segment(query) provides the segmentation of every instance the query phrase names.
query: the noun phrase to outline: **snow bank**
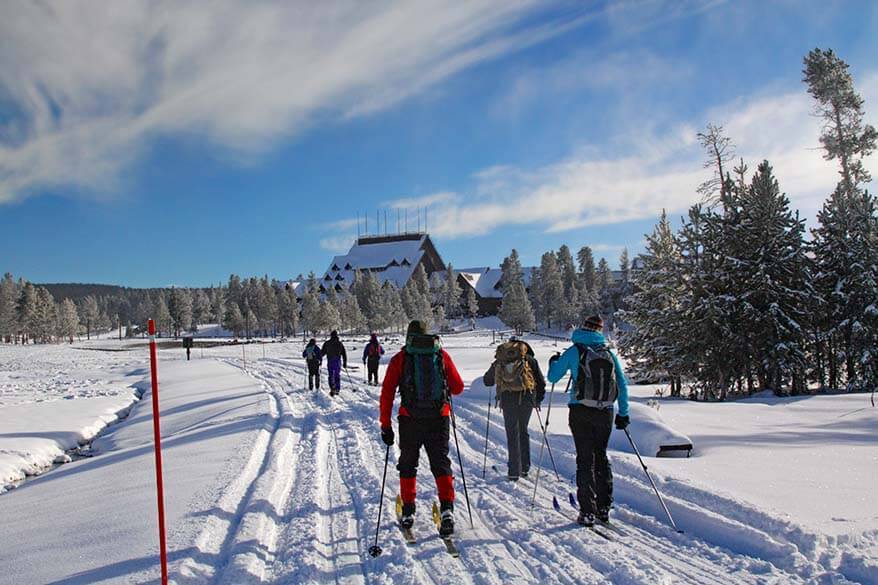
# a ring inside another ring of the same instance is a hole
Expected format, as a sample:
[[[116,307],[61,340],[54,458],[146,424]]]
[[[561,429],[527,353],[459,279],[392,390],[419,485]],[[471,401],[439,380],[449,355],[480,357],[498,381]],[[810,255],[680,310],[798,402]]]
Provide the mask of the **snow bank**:
[[[125,416],[139,395],[133,387],[130,393],[108,397],[76,399],[18,405],[0,409],[0,493],[13,487],[27,476],[39,475],[56,463],[65,463],[70,460],[65,452],[89,442],[110,424]]]
[[[677,431],[667,424],[655,408],[636,402],[630,402],[629,407],[631,423],[628,429],[639,451],[642,456],[688,456],[693,448],[692,440],[684,434]],[[633,453],[630,443],[623,432],[613,432],[610,441],[610,448],[619,451]]]

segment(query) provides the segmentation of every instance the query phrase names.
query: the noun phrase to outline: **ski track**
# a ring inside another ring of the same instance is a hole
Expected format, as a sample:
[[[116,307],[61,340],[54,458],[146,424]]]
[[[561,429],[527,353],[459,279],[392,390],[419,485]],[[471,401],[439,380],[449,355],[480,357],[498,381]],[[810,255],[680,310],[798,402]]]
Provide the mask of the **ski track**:
[[[487,405],[468,401],[467,408],[455,408],[458,435],[475,525],[470,527],[455,447],[451,451],[458,495],[455,512],[460,559],[448,556],[429,515],[437,493],[423,452],[419,467],[415,546],[406,545],[396,527],[394,502],[398,487],[395,447],[391,451],[378,542],[385,552],[374,560],[366,552],[373,543],[385,452],[377,431],[378,388],[367,386],[359,373],[343,372],[341,395],[330,398],[324,369],[320,391],[307,391],[307,372],[303,359],[264,358],[248,362],[245,371],[264,386],[269,406],[248,462],[224,492],[195,542],[197,552],[175,563],[172,580],[183,585],[242,583],[415,583],[495,585],[499,583],[605,583],[624,584],[829,583],[870,582],[862,560],[847,550],[842,554],[829,544],[756,510],[688,486],[674,486],[674,495],[665,497],[675,518],[688,534],[677,534],[667,526],[638,464],[619,457],[613,459],[617,499],[612,543],[574,523],[576,512],[567,501],[573,482],[555,479],[547,453],[533,509],[531,505],[541,434],[531,429],[532,477],[512,485],[490,467],[505,470],[505,436],[500,413],[492,410],[486,478],[481,478]],[[575,470],[575,456],[556,440],[551,441],[560,472]],[[552,496],[558,497],[562,515],[551,509]],[[847,579],[838,567],[840,558],[849,569]],[[241,360],[225,359],[227,363],[243,369]]]

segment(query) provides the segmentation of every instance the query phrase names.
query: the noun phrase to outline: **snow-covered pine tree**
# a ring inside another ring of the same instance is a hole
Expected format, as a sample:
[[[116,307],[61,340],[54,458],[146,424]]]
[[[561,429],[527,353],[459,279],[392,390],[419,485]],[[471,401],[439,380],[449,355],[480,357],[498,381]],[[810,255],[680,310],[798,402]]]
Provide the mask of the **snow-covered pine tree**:
[[[540,269],[542,295],[541,302],[543,315],[548,329],[561,324],[556,321],[563,311],[564,297],[564,290],[562,278],[557,262],[555,254],[551,252],[547,252],[542,255]]]
[[[211,316],[211,302],[207,293],[202,289],[194,289],[192,294],[193,300],[193,319],[192,317],[193,326],[203,325],[209,323]]]
[[[768,161],[762,161],[750,184],[740,193],[740,187],[731,187],[736,193],[740,208],[727,228],[726,259],[733,259],[730,265],[740,316],[740,341],[758,361],[754,364],[747,364],[747,386],[752,389],[750,370],[755,365],[761,387],[780,393],[787,383],[794,394],[805,389],[807,305],[813,293],[803,237],[805,223],[790,210],[789,199],[781,191]]]
[[[444,306],[439,304],[433,311],[433,324],[434,328],[438,331],[444,331],[447,326],[447,324]]]
[[[824,158],[839,161],[840,182],[818,216],[819,226],[814,231],[813,249],[815,268],[815,286],[819,294],[819,304],[827,318],[816,325],[816,350],[819,379],[827,373],[830,387],[840,387],[842,379],[842,366],[847,385],[851,388],[874,382],[874,373],[875,306],[877,273],[872,228],[875,222],[874,200],[863,188],[871,179],[863,160],[875,151],[878,134],[874,127],[864,122],[864,101],[856,91],[847,64],[830,50],[811,50],[804,60],[804,81],[816,103],[814,111],[825,120],[820,139],[825,151]]]
[[[340,317],[337,307],[327,298],[320,301],[319,320],[319,330],[326,331],[337,330],[340,325]]]
[[[79,332],[80,323],[77,309],[75,304],[70,298],[66,298],[60,303],[59,318],[59,326],[58,333],[61,338],[68,340],[69,343],[73,343],[73,339]]]
[[[319,332],[321,315],[319,298],[317,290],[308,287],[302,298],[302,324],[303,330],[315,336]]]
[[[232,333],[233,336],[237,338],[242,336],[244,329],[244,318],[237,303],[231,302],[227,304],[224,318],[221,323],[224,328]]]
[[[386,281],[382,287],[383,305],[387,313],[387,326],[399,330],[407,325],[407,314],[402,302],[400,289],[391,281]]]
[[[602,257],[598,263],[596,274],[596,290],[601,309],[600,313],[604,315],[612,315],[615,309],[612,296],[612,283],[610,267],[606,259]]]
[[[89,295],[82,300],[79,308],[79,312],[86,329],[87,339],[90,339],[91,332],[96,330],[99,326],[100,318],[100,311],[96,297]],[[167,304],[165,308],[167,311]]]
[[[580,290],[583,291],[594,292],[596,288],[596,274],[594,258],[590,247],[584,246],[579,251],[577,257],[579,270]]]
[[[155,301],[155,305],[152,312],[159,336],[163,331],[166,335],[170,335],[172,328],[172,320],[165,296],[164,292],[160,291],[156,296]],[[87,318],[91,310],[87,302],[84,304]],[[88,301],[89,297],[85,299]]]
[[[450,262],[447,266],[445,276],[445,295],[444,302],[446,317],[453,319],[462,316],[461,305],[462,292],[455,272]]]
[[[222,326],[225,314],[226,295],[222,287],[213,288],[212,286],[210,295],[211,301],[211,305],[210,309],[212,322],[218,325]]]
[[[180,332],[184,332],[190,329],[192,321],[192,298],[187,289],[171,287],[168,303],[168,309],[170,313],[173,324],[173,332],[175,338],[179,336]]]
[[[708,124],[705,131],[697,134],[698,139],[707,156],[702,168],[712,169],[712,176],[701,184],[696,191],[702,198],[702,202],[711,206],[719,202],[727,193],[726,178],[728,174],[728,168],[735,157],[734,148],[730,138],[726,137],[722,126]]]
[[[633,327],[621,335],[620,349],[627,362],[627,368],[634,379],[655,380],[668,380],[672,396],[680,396],[682,383],[681,372],[674,370],[674,364],[679,363],[674,357],[678,340],[674,335],[674,316],[678,312],[681,286],[679,271],[680,257],[673,231],[664,209],[659,221],[651,234],[646,236],[646,252],[640,256],[644,268],[636,275],[632,284],[634,291],[628,300],[628,307],[619,317]]]
[[[366,320],[362,312],[356,297],[348,289],[343,289],[339,296],[339,311],[342,323],[344,329],[359,333],[366,324]]]
[[[466,302],[467,316],[472,319],[475,319],[478,315],[479,308],[477,298],[474,289],[468,287],[466,295]]]
[[[432,310],[430,292],[428,279],[423,264],[419,264],[409,281],[403,288],[407,290],[403,296],[403,303],[408,302],[407,312],[409,319],[418,319],[426,322],[429,328],[432,321]]]
[[[20,294],[16,304],[16,311],[17,325],[22,337],[22,343],[26,343],[33,338],[34,322],[36,312],[37,298],[36,288],[29,282],[25,281],[19,285]]]
[[[54,299],[47,289],[43,287],[35,287],[36,299],[32,321],[32,334],[35,341],[41,343],[51,343],[54,338],[57,320],[56,308]]]
[[[15,341],[17,332],[16,301],[18,297],[18,290],[13,275],[7,272],[0,283],[0,341],[11,342]]]

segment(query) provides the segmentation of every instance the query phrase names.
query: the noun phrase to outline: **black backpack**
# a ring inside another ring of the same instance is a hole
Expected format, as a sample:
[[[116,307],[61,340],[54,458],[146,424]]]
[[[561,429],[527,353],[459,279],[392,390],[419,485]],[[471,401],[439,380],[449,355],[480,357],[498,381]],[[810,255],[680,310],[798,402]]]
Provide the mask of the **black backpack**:
[[[438,336],[430,335],[416,335],[409,338],[405,347],[400,385],[401,403],[413,418],[429,418],[440,416],[443,408],[448,400],[448,391],[441,346]]]
[[[602,346],[595,348],[580,344],[575,344],[579,351],[579,363],[576,381],[576,401],[585,406],[602,409],[612,407],[618,396],[618,386],[615,371],[615,362],[608,346]]]

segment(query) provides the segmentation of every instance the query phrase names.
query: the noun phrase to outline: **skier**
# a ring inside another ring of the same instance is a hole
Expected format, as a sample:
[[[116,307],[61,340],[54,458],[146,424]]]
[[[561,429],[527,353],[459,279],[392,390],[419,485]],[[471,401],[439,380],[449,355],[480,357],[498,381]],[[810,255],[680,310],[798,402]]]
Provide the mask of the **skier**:
[[[441,347],[439,337],[427,334],[425,322],[415,320],[408,325],[405,347],[391,359],[383,383],[380,400],[380,423],[382,441],[389,446],[394,444],[394,434],[391,422],[394,398],[398,387],[402,401],[398,413],[400,453],[397,468],[400,473],[400,493],[403,504],[400,524],[404,528],[411,528],[414,522],[417,469],[421,445],[425,448],[437,487],[441,514],[439,533],[444,537],[454,534],[453,512],[455,495],[449,450],[450,428],[449,419],[450,411],[449,394],[458,395],[464,390],[464,384],[451,358]]]
[[[373,333],[368,344],[365,347],[363,353],[363,364],[367,365],[368,375],[368,384],[378,386],[378,372],[381,355],[382,357],[385,352],[378,339],[376,334]]]
[[[517,481],[521,477],[527,477],[530,469],[530,444],[528,426],[534,408],[538,408],[544,397],[546,383],[532,349],[526,342],[511,337],[509,341],[497,347],[494,361],[482,377],[487,387],[497,386],[496,397],[502,411],[507,438],[507,451],[508,455],[507,478],[512,481]]]
[[[569,423],[574,439],[577,456],[577,493],[580,509],[578,522],[585,526],[593,526],[596,517],[603,523],[609,522],[609,512],[612,505],[613,480],[611,466],[607,456],[607,449],[613,422],[614,402],[618,401],[618,413],[615,417],[616,429],[624,430],[630,424],[627,383],[617,356],[611,351],[602,333],[603,321],[598,315],[586,318],[583,327],[572,332],[573,345],[561,355],[555,354],[549,361],[548,381],[556,384],[569,370],[571,377],[569,407]]]
[[[302,354],[303,358],[305,358],[308,369],[308,378],[309,390],[318,389],[319,391],[320,379],[319,369],[322,362],[323,355],[320,349],[317,345],[316,339],[311,338]]]
[[[337,331],[333,330],[330,335],[330,339],[325,342],[320,350],[327,359],[328,377],[331,396],[339,394],[340,389],[341,377],[341,367],[347,368],[347,356],[345,348],[339,338]]]

